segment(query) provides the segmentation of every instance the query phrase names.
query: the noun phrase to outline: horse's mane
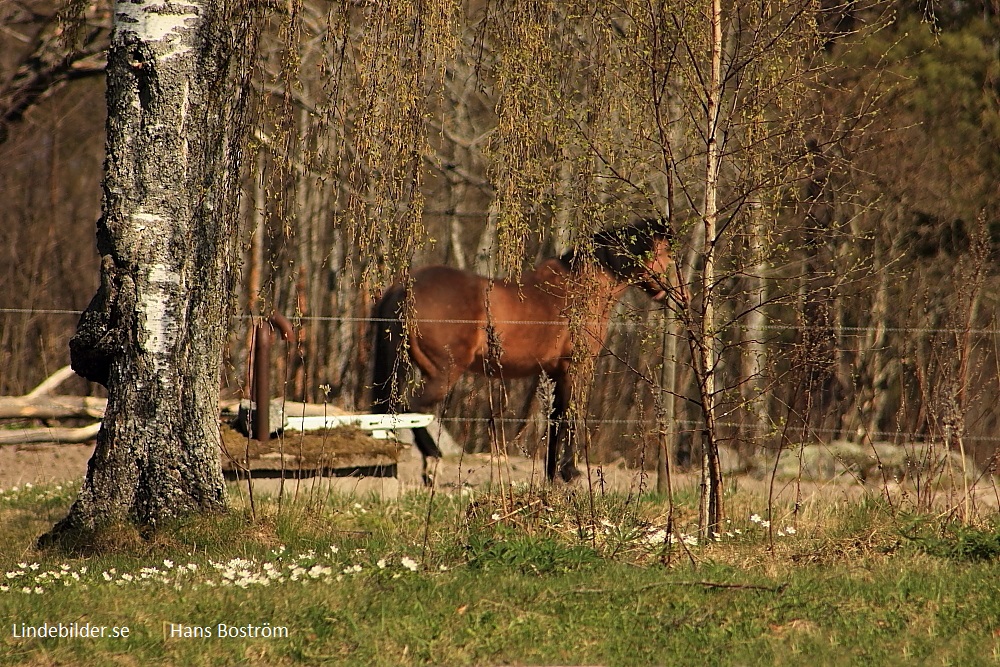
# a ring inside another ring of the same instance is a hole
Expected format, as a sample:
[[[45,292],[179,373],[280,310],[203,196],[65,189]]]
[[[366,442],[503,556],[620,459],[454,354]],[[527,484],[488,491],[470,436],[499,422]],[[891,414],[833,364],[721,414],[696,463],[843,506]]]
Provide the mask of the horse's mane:
[[[626,281],[632,278],[641,266],[643,258],[653,251],[656,243],[662,240],[669,240],[672,235],[667,221],[661,218],[649,218],[627,225],[603,230],[593,235],[589,241],[593,256],[603,268],[620,280]],[[570,271],[578,271],[582,265],[581,259],[590,256],[590,252],[577,245],[558,258]]]

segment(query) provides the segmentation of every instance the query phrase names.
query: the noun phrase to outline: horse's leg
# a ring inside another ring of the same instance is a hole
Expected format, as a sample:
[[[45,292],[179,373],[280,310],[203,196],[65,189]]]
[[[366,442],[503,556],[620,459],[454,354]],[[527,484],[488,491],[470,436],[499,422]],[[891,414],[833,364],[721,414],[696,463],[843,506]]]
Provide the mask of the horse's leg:
[[[445,398],[453,383],[448,373],[435,372],[435,370],[424,371],[422,378],[422,384],[414,393],[408,402],[409,409],[415,412],[433,412],[436,405]],[[428,471],[428,458],[438,459],[442,458],[442,452],[426,427],[411,428],[415,443],[423,458],[423,477],[425,485],[430,485],[434,482],[432,476]]]
[[[415,444],[421,453],[425,458],[429,457],[440,458],[442,455],[440,449],[426,427],[418,427],[412,429]]]
[[[568,373],[563,373],[553,377],[555,384],[552,410],[550,416],[546,465],[546,474],[549,481],[554,481],[558,471],[564,481],[570,481],[581,474],[575,467],[571,427],[569,422],[568,413],[571,394],[571,381]]]

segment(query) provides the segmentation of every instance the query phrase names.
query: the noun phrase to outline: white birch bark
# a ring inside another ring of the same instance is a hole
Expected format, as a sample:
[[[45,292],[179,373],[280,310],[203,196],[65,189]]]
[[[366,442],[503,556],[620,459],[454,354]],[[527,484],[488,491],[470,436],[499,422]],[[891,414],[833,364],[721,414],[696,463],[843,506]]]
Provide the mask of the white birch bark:
[[[98,222],[98,248],[102,256],[101,287],[82,317],[70,349],[75,371],[108,387],[108,407],[80,497],[51,535],[127,522],[148,525],[190,512],[224,509],[226,501],[219,459],[218,397],[220,360],[228,329],[236,251],[235,185],[242,151],[238,141],[246,115],[232,95],[234,79],[228,60],[248,23],[228,18],[229,4],[195,0],[166,4],[153,0],[116,2],[107,71],[107,148],[102,219]]]
[[[715,327],[715,249],[718,214],[717,200],[720,166],[719,125],[722,88],[721,71],[722,47],[722,17],[721,0],[711,0],[708,17],[710,25],[710,75],[706,91],[706,166],[703,222],[705,231],[702,278],[703,311],[702,316],[699,378],[706,435],[703,440],[702,477],[699,529],[701,540],[718,531],[718,525],[722,515],[722,498],[715,417],[717,349]]]

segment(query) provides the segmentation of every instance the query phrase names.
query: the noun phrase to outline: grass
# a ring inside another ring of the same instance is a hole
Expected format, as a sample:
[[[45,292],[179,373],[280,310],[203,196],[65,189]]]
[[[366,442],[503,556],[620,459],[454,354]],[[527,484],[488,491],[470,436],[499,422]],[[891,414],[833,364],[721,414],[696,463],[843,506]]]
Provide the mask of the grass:
[[[990,526],[961,529],[925,518],[896,518],[880,502],[805,507],[792,533],[789,508],[775,508],[768,528],[761,500],[738,494],[730,499],[732,521],[718,541],[699,546],[688,534],[692,508],[677,508],[680,527],[668,538],[662,501],[609,496],[591,499],[580,493],[543,493],[515,490],[475,499],[413,493],[392,501],[339,497],[281,508],[261,501],[254,520],[241,506],[224,516],[197,517],[166,527],[143,539],[123,530],[87,557],[33,550],[33,540],[64,513],[74,494],[71,487],[32,487],[0,495],[0,633],[0,664],[350,664],[365,665],[564,664],[793,665],[992,664],[998,660],[1000,624],[996,530]],[[24,638],[19,628],[45,623],[129,628],[128,638]],[[218,637],[219,623],[249,634],[288,632],[286,637]]]

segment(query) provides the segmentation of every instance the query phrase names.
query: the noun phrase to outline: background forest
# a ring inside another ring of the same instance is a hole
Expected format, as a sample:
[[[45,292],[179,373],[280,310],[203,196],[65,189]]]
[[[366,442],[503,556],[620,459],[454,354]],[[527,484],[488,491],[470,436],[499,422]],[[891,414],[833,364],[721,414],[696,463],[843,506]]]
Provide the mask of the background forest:
[[[223,389],[237,397],[245,390],[251,318],[277,311],[293,320],[298,337],[276,381],[288,398],[366,409],[369,313],[374,296],[407,266],[443,263],[504,277],[582,241],[599,228],[661,215],[674,227],[678,282],[692,298],[660,308],[636,292],[621,302],[596,374],[588,408],[591,457],[652,462],[662,425],[682,455],[697,446],[705,425],[697,349],[709,331],[719,441],[745,451],[803,441],[934,442],[963,447],[984,464],[996,451],[1000,368],[996,259],[1000,234],[1000,10],[995,2],[736,2],[725,5],[718,212],[713,281],[703,282],[706,240],[700,223],[705,189],[706,31],[702,7],[686,3],[435,2],[374,4],[297,0],[261,8],[266,23],[255,86],[257,129],[244,183],[242,275]],[[0,14],[0,394],[21,394],[68,361],[67,343],[99,279],[94,222],[100,216],[104,126],[103,52],[110,28],[110,3],[7,2]],[[503,389],[466,377],[443,409],[445,424],[468,450],[487,450],[493,440],[534,452],[542,386],[512,381]],[[78,392],[97,391],[79,380]],[[703,328],[709,301],[715,310]]]

